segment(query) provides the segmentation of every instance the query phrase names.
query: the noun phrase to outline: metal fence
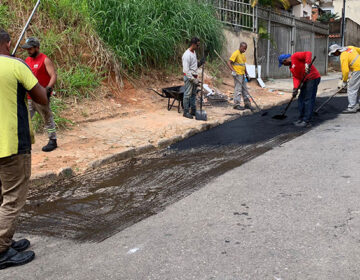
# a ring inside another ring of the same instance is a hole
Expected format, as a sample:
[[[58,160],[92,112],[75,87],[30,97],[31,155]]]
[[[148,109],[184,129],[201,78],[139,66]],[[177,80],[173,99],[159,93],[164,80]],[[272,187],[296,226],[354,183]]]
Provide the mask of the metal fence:
[[[217,11],[219,20],[224,23],[233,27],[237,32],[241,29],[259,33],[258,48],[258,60],[262,67],[262,76],[272,78],[290,76],[290,72],[288,68],[284,67],[279,68],[277,58],[280,53],[292,53],[300,51],[312,51],[317,57],[315,65],[323,75],[327,72],[328,59],[327,52],[328,44],[329,26],[319,23],[297,18],[285,11],[259,7],[252,8],[249,0],[208,0],[213,4]]]
[[[256,30],[256,21],[254,9],[251,5],[249,0],[209,0],[213,4],[217,11],[219,20],[224,23],[232,26],[239,29],[244,29],[249,30],[255,32]]]
[[[317,56],[315,65],[321,74],[326,74],[327,70],[328,58],[327,52],[328,46],[328,39],[329,29],[328,25],[318,23],[303,19],[296,18],[290,14],[283,11],[272,11],[271,9],[257,8],[258,25],[259,29],[266,30],[266,36],[259,35],[258,50],[259,62],[262,66],[262,76],[270,78],[278,78],[286,76],[290,77],[290,70],[286,67],[278,68],[278,56],[283,53],[290,53],[305,51],[312,51],[314,56]]]

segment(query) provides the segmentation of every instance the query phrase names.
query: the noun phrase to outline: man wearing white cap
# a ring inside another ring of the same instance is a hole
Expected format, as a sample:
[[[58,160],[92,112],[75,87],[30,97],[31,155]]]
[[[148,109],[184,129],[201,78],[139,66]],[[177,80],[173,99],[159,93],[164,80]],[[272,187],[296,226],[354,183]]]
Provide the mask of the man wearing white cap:
[[[360,82],[360,48],[354,47],[355,46],[342,47],[336,44],[330,46],[330,50],[329,55],[340,56],[342,75],[341,87],[345,87],[348,81],[347,91],[348,93],[348,98],[349,104],[347,109],[342,112],[345,113],[355,113],[360,110],[359,100]],[[349,72],[351,71],[353,72],[349,80]]]

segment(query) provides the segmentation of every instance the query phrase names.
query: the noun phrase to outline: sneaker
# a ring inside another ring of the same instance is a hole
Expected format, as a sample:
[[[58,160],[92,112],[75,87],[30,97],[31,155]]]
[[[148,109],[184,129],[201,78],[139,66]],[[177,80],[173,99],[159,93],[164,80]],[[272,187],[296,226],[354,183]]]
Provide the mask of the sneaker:
[[[345,109],[342,113],[345,114],[353,114],[357,112],[360,108],[359,104],[357,104],[353,107],[349,107]]]
[[[233,106],[233,109],[238,110],[244,110],[244,108],[237,104]]]
[[[9,267],[13,266],[17,266],[26,264],[30,262],[34,259],[35,255],[36,254],[32,251],[19,252],[14,249],[10,247],[8,250],[0,254],[0,270]]]
[[[184,112],[183,115],[185,118],[193,119],[193,115],[188,112]]]
[[[295,125],[296,126],[302,122],[304,121],[300,119],[292,123]]]
[[[46,152],[50,152],[56,149],[57,147],[57,140],[55,139],[49,139],[49,141],[47,145],[42,148],[42,151]]]
[[[307,122],[303,121],[299,122],[295,122],[294,125],[298,127],[301,127],[306,128],[311,127],[311,124]]]
[[[30,244],[30,241],[26,239],[22,239],[18,241],[16,241],[12,240],[11,248],[15,249],[17,252],[21,252],[24,251],[29,248]]]

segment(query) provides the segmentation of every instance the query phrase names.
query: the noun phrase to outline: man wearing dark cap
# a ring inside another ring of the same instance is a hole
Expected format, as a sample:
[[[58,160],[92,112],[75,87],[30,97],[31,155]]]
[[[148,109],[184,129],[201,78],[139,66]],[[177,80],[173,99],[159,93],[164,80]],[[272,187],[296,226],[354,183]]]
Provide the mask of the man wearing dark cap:
[[[302,127],[307,127],[312,126],[310,122],[312,118],[315,105],[316,98],[318,86],[320,82],[321,78],[320,74],[313,64],[310,68],[312,57],[312,52],[297,52],[292,55],[290,54],[283,54],[278,57],[279,63],[279,67],[283,66],[281,65],[289,66],[291,72],[293,77],[293,97],[295,98],[300,90],[300,94],[298,98],[298,102],[299,116],[298,120],[294,124],[295,126]],[[301,82],[305,75],[304,83],[300,89],[301,83]]]
[[[50,97],[57,79],[57,76],[53,62],[44,54],[40,52],[40,42],[35,38],[28,38],[22,48],[27,50],[29,57],[25,60],[38,80],[41,86],[45,87],[47,91],[48,96]],[[29,97],[29,107],[31,118],[34,116],[35,112],[38,112],[42,117],[45,123],[46,128],[48,133],[49,141],[47,145],[42,148],[43,152],[48,152],[52,151],[57,148],[57,142],[56,129],[52,111],[51,110],[50,103],[43,105],[39,104],[35,102]]]
[[[28,92],[32,99],[38,103],[44,105],[48,103],[48,99],[46,95],[46,90],[41,86],[24,61],[10,56],[10,47],[11,43],[9,34],[0,28],[0,144],[0,270],[10,266],[25,264],[33,260],[35,254],[31,251],[24,251],[30,246],[30,242],[25,239],[16,242],[12,239],[15,231],[15,226],[17,218],[26,201],[31,171],[31,145],[33,141],[33,136],[31,128],[26,95]]]

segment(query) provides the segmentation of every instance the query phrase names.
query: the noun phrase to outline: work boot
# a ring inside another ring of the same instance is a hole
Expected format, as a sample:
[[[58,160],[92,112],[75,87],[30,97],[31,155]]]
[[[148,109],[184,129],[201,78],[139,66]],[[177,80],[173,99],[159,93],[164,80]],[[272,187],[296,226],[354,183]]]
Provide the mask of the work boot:
[[[189,112],[184,110],[183,116],[186,118],[193,119],[193,115],[189,113]]]
[[[29,248],[30,244],[30,241],[26,239],[22,239],[18,241],[16,241],[12,240],[11,248],[15,249],[17,252],[21,252],[24,251]]]
[[[243,110],[245,109],[238,104],[237,104],[233,106],[233,109],[239,110]]]
[[[349,107],[345,109],[342,113],[345,114],[352,114],[357,112],[360,108],[359,104],[357,104],[353,107]]]
[[[42,151],[46,152],[50,152],[57,148],[57,140],[55,139],[49,139],[49,141],[47,145],[42,148]]]
[[[248,100],[247,102],[246,100],[244,108],[247,109],[252,110],[251,104]]]
[[[295,126],[305,128],[311,127],[311,124],[308,122],[302,121],[300,122],[294,123]]]
[[[12,266],[24,265],[30,262],[34,259],[35,255],[34,251],[19,252],[14,249],[10,247],[8,250],[0,254],[0,270]]]
[[[194,109],[193,107],[190,112],[190,113],[192,116],[196,116],[196,108]]]

